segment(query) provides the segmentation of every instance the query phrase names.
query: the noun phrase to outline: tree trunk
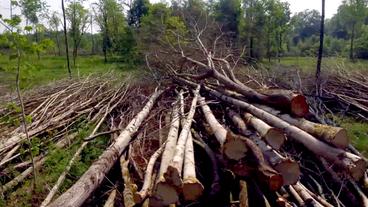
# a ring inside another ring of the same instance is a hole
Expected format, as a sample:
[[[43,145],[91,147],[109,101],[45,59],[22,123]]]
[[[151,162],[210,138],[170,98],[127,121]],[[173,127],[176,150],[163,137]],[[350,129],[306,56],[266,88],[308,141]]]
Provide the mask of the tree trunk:
[[[261,120],[253,116],[252,114],[248,113],[244,113],[243,116],[244,117],[247,124],[251,125],[270,146],[274,149],[279,150],[283,144],[286,138],[282,130],[272,127],[267,124]]]
[[[199,102],[201,106],[203,114],[204,114],[206,121],[210,126],[212,131],[221,147],[221,151],[228,159],[235,160],[239,160],[245,157],[248,150],[243,140],[234,137],[219,123],[209,107],[205,102],[204,98],[200,96]]]
[[[248,189],[247,182],[244,180],[240,180],[239,182],[240,188],[239,197],[240,207],[249,207],[248,195],[248,191],[247,187]]]
[[[324,33],[324,28],[325,10],[325,0],[322,0],[322,11],[320,29],[320,42],[319,47],[317,64],[316,73],[315,78],[316,76],[316,96],[320,96],[321,94],[320,84],[321,84],[320,76],[321,70],[321,66],[323,54]]]
[[[351,39],[350,42],[350,60],[353,61],[354,61],[354,46],[355,32],[355,28],[356,24],[355,21],[352,25]]]
[[[162,92],[161,90],[156,90],[151,96],[149,100],[144,107],[129,123],[125,129],[121,133],[113,143],[103,153],[90,167],[80,178],[75,184],[48,206],[57,207],[55,206],[66,207],[74,207],[81,206],[84,202],[99,185],[103,180],[106,174],[108,173],[115,162],[128,145],[133,135],[138,129],[140,125],[148,115],[155,102]]]
[[[63,24],[64,36],[65,46],[67,61],[67,66],[68,70],[69,78],[72,78],[72,75],[70,67],[69,55],[68,40],[67,34],[66,19],[65,8],[64,4],[64,0],[61,0],[62,5],[63,19]]]
[[[196,178],[195,163],[192,132],[191,133],[191,130],[188,134],[187,141],[185,147],[184,167],[183,176],[183,195],[185,200],[188,201],[194,201],[196,200],[202,195],[204,188],[200,181]],[[185,113],[184,109],[185,107],[183,93],[179,93],[180,102],[180,106],[181,122],[183,127],[184,127],[186,119],[185,118]]]
[[[294,118],[287,114],[283,114],[279,111],[269,107],[263,105],[255,104],[255,106],[276,116],[292,125],[294,125],[303,130],[339,148],[344,149],[349,146],[349,138],[345,129],[339,127],[335,127],[327,125],[320,124],[309,121],[303,118]]]
[[[175,149],[175,153],[172,160],[167,169],[167,171],[164,176],[167,182],[171,183],[172,184],[178,188],[178,189],[181,188],[183,183],[181,177],[183,166],[184,158],[185,146],[192,123],[195,112],[196,107],[199,94],[200,86],[199,84],[194,92],[194,97],[187,117],[180,133],[177,144]]]
[[[114,207],[115,200],[116,196],[116,189],[113,189],[109,195],[109,196],[104,205],[104,207]]]
[[[300,129],[294,126],[289,124],[281,119],[273,115],[250,104],[224,95],[216,91],[211,89],[207,89],[210,93],[226,102],[233,104],[248,111],[259,118],[272,125],[285,131],[285,133],[295,140],[301,143],[311,151],[317,155],[317,156],[321,156],[338,165],[345,169],[356,180],[360,179],[363,175],[366,167],[366,163],[363,158],[357,156],[353,154],[337,148],[332,147],[320,141],[311,135]]]
[[[240,115],[230,109],[228,113],[232,121],[238,129],[239,132],[245,136],[249,136],[249,137],[261,150],[264,156],[267,160],[269,164],[281,174],[283,178],[284,184],[285,185],[295,184],[299,180],[300,172],[299,164],[293,160],[284,157],[276,151],[269,146],[257,136],[253,136],[248,133],[244,122]]]
[[[158,177],[158,181],[152,197],[150,201],[151,205],[156,206],[168,205],[178,200],[178,194],[175,187],[166,182],[164,176],[171,161],[175,153],[175,149],[177,142],[180,123],[179,110],[179,105],[178,100],[175,104],[172,111],[170,128],[168,134],[167,140],[163,154],[161,160],[159,173]],[[182,91],[178,96],[182,95]]]

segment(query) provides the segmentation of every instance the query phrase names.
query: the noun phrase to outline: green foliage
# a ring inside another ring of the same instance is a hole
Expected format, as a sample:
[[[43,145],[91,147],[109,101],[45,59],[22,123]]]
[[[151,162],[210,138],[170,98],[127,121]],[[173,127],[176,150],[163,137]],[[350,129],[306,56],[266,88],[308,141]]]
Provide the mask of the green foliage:
[[[26,18],[28,21],[34,24],[37,24],[39,21],[39,16],[42,11],[46,8],[46,4],[44,1],[40,0],[19,0],[19,4],[21,7],[22,13]]]
[[[148,0],[134,0],[132,4],[131,8],[128,12],[128,23],[129,25],[137,28],[140,27],[142,19],[143,16],[147,15],[149,10],[150,4]]]
[[[350,118],[340,118],[339,121],[342,127],[346,129],[347,129],[349,138],[350,138],[353,145],[366,157],[368,156],[368,123],[366,122],[360,122]]]
[[[227,34],[234,38],[237,38],[239,33],[238,28],[241,16],[241,8],[240,4],[241,4],[240,0],[220,0],[215,6],[215,12],[214,14],[217,21],[221,23],[222,27],[222,31],[226,33],[233,33],[231,34]]]

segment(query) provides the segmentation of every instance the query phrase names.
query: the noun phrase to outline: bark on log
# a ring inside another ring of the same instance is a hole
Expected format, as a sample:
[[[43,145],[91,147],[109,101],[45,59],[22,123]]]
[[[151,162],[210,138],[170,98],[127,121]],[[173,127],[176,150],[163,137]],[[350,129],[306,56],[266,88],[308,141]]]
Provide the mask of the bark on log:
[[[193,142],[192,133],[193,132],[189,131],[185,148],[184,168],[183,175],[183,195],[185,200],[188,201],[194,201],[196,200],[202,195],[204,188],[200,181],[196,178],[195,163],[194,153]],[[182,126],[184,127],[185,123],[184,99],[182,93],[179,94],[180,104],[180,110]]]
[[[168,205],[178,200],[178,194],[175,187],[166,182],[164,176],[171,161],[175,153],[175,149],[177,142],[180,122],[179,111],[179,103],[176,103],[173,108],[172,113],[171,124],[168,135],[167,142],[165,146],[165,149],[162,155],[157,183],[152,197],[150,203],[151,206],[155,206]]]
[[[332,147],[320,141],[311,135],[300,129],[265,111],[258,108],[250,104],[224,95],[216,91],[211,89],[206,89],[213,95],[225,101],[233,104],[248,111],[259,118],[272,125],[285,131],[285,133],[295,140],[301,143],[311,151],[317,155],[325,158],[332,162],[333,162],[342,167],[356,180],[359,180],[363,175],[366,168],[366,162],[362,158],[357,156],[353,154],[337,148]]]
[[[240,188],[239,199],[240,203],[240,207],[249,207],[248,196],[247,182],[244,180],[240,180],[239,182]]]
[[[261,120],[253,116],[252,114],[248,113],[244,113],[243,115],[247,124],[251,125],[260,135],[273,149],[277,150],[281,149],[280,148],[283,144],[286,138],[282,130],[272,127],[267,124]]]
[[[195,163],[194,155],[193,142],[192,136],[191,132],[189,132],[186,145],[185,154],[184,168],[183,177],[183,192],[184,200],[189,201],[194,201],[196,200],[202,195],[204,188],[200,181],[196,178]]]
[[[323,207],[320,203],[315,200],[303,187],[303,185],[299,182],[296,184],[292,185],[295,190],[300,196],[303,200],[306,205],[309,205],[315,207]]]
[[[349,139],[346,130],[340,127],[336,127],[315,123],[307,120],[303,118],[294,118],[287,114],[283,114],[279,111],[267,106],[257,104],[255,106],[276,116],[289,123],[290,124],[294,125],[303,130],[337,147],[344,149],[349,146]]]
[[[181,175],[183,167],[184,157],[185,147],[186,141],[188,137],[195,112],[196,107],[199,94],[200,86],[199,84],[194,92],[194,97],[187,117],[186,118],[185,123],[181,130],[175,150],[175,154],[171,162],[168,167],[166,172],[164,176],[167,182],[179,188],[181,188],[183,184],[181,177]]]
[[[116,196],[116,189],[113,189],[109,195],[109,196],[104,205],[104,207],[114,207],[115,200]]]
[[[262,140],[257,136],[250,135],[249,137],[261,150],[264,156],[267,160],[269,164],[281,174],[283,178],[284,184],[285,185],[295,184],[299,179],[300,173],[301,175],[299,164],[293,160],[284,157],[276,151],[269,146]],[[232,110],[228,111],[229,116],[237,128],[240,133],[244,135],[248,134],[246,130],[244,121],[242,119],[239,114]]]
[[[109,148],[105,150],[98,160],[93,163],[90,167],[81,177],[76,183],[58,198],[50,204],[50,206],[57,207],[57,206],[70,207],[81,206],[84,202],[99,185],[103,180],[107,172],[108,173],[115,162],[119,157],[123,151],[128,145],[133,135],[138,129],[143,120],[146,118],[158,97],[161,95],[162,91],[157,89],[150,98],[142,110],[135,117],[122,132],[117,138],[114,143],[111,144]]]
[[[279,107],[279,108],[288,110],[289,109],[291,113],[299,117],[304,117],[309,111],[309,106],[306,100],[305,96],[293,91],[281,89],[262,89],[264,90],[259,90],[259,92],[267,96],[270,100],[270,102],[277,102]]]
[[[137,190],[137,186],[133,183],[131,179],[130,174],[128,167],[129,163],[129,159],[126,159],[124,154],[120,158],[120,164],[122,176],[124,183],[123,198],[125,207],[132,207],[136,205],[135,201],[134,200],[134,194]]]
[[[221,150],[224,155],[228,158],[234,160],[239,160],[245,157],[248,150],[245,144],[242,140],[237,137],[233,137],[231,133],[228,133],[228,130],[227,130],[219,123],[209,107],[205,102],[205,99],[202,97],[200,97],[199,100],[203,113],[207,122],[210,126],[215,136],[221,147]]]

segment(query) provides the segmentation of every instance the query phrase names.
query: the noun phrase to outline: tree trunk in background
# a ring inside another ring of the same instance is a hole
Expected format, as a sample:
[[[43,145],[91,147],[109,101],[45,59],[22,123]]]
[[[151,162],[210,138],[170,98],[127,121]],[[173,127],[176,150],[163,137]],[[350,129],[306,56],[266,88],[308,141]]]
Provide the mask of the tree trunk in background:
[[[278,36],[279,40],[278,55],[278,61],[280,64],[281,61],[280,54],[282,50],[282,32],[280,32],[279,34],[279,38]]]
[[[66,17],[65,13],[64,0],[61,0],[62,4],[63,20],[64,37],[65,41],[65,47],[67,60],[67,64],[69,76],[69,78],[72,78],[72,76],[70,68],[69,54],[68,43],[67,33],[66,22]]]
[[[35,29],[35,37],[37,45],[39,42],[39,38],[38,34],[39,36],[37,26],[36,24]],[[37,49],[37,55],[39,61],[40,59],[40,53]]]
[[[318,56],[316,72],[316,96],[320,96],[320,80],[321,66],[323,54],[323,50],[324,34],[324,28],[325,10],[325,0],[322,0],[322,13],[321,17],[320,34],[320,42]]]
[[[91,51],[91,55],[94,55],[95,51],[94,48],[95,50],[94,46],[95,48],[94,44],[93,29],[93,18],[92,14],[90,19],[91,31],[91,44],[92,42]]]
[[[58,35],[59,31],[56,31],[55,35],[57,47],[58,47],[58,55],[61,56],[61,47],[60,43],[59,34]]]
[[[354,46],[355,30],[355,23],[353,23],[352,28],[351,40],[350,45],[350,60],[354,61]]]

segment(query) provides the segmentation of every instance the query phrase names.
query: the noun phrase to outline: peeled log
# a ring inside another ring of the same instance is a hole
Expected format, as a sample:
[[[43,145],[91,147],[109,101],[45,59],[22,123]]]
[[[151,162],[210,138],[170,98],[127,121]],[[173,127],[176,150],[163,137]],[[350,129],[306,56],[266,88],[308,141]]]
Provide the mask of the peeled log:
[[[180,133],[177,144],[175,150],[175,154],[164,175],[165,178],[168,183],[172,184],[178,188],[181,188],[183,183],[182,182],[181,175],[183,166],[184,158],[185,146],[191,126],[195,112],[196,107],[199,94],[200,86],[199,84],[194,92],[194,97],[187,117]]]
[[[81,206],[84,202],[91,194],[101,183],[113,165],[117,160],[123,151],[128,145],[133,135],[138,129],[143,120],[146,118],[157,99],[163,91],[157,89],[151,96],[149,100],[144,107],[134,118],[121,133],[113,143],[103,153],[90,167],[71,188],[70,188],[53,202],[48,206],[57,207],[74,207]]]
[[[115,200],[116,196],[116,189],[114,189],[110,194],[107,200],[104,205],[104,207],[114,207]]]
[[[152,198],[150,202],[151,206],[157,206],[168,205],[175,202],[179,199],[175,187],[166,182],[164,175],[171,160],[175,153],[175,148],[177,143],[179,127],[180,123],[179,110],[178,102],[177,104],[176,102],[173,108],[172,113],[171,123],[164,151],[162,155],[158,179],[156,186],[154,190]]]
[[[215,136],[221,147],[222,152],[224,153],[227,158],[234,160],[239,160],[246,156],[246,153],[248,150],[245,144],[242,140],[237,137],[233,137],[231,133],[227,133],[229,132],[219,123],[209,107],[205,102],[205,99],[202,97],[200,97],[199,100],[203,113],[207,122],[210,126]]]
[[[261,120],[248,113],[244,113],[243,115],[245,119],[247,124],[251,125],[261,136],[273,149],[279,150],[280,148],[283,144],[286,138],[282,130],[272,127],[267,124]]]
[[[259,92],[267,96],[270,102],[275,102],[279,104],[278,107],[281,109],[288,110],[293,114],[299,117],[304,117],[309,111],[309,106],[306,100],[305,96],[302,95],[293,91],[281,89],[262,89],[264,90],[259,90]]]
[[[285,185],[295,184],[299,179],[300,173],[301,175],[299,164],[293,160],[284,157],[265,143],[264,141],[260,139],[256,136],[248,136],[261,150],[263,154],[272,167],[282,175],[283,179]],[[229,109],[228,113],[231,119],[241,134],[245,135],[247,134],[244,121],[242,119],[239,114]]]
[[[207,89],[210,93],[219,98],[227,102],[231,103],[248,111],[259,118],[272,125],[285,131],[285,133],[295,140],[301,143],[311,151],[317,155],[325,158],[343,168],[356,180],[359,180],[364,174],[366,167],[366,163],[363,158],[360,157],[353,154],[337,148],[332,147],[319,140],[306,132],[288,123],[277,117],[246,102],[235,99],[224,95],[216,91],[211,89]]]
[[[240,188],[239,199],[240,203],[240,207],[249,207],[248,195],[247,182],[244,180],[240,180],[239,182]]]
[[[322,139],[327,142],[330,143],[335,146],[343,149],[349,146],[349,139],[346,130],[340,127],[336,127],[327,125],[320,124],[309,121],[303,118],[294,118],[287,114],[283,114],[279,111],[274,109],[273,108],[262,105],[254,105],[257,107],[274,115],[291,124],[296,126],[301,129],[317,137]]]

